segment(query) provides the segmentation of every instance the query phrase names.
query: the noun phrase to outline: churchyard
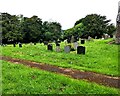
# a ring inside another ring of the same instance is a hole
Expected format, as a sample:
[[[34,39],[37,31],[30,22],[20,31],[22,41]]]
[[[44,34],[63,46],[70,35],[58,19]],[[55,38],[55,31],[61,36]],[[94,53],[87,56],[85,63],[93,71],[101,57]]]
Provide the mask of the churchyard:
[[[57,66],[61,68],[67,68],[77,70],[84,72],[92,72],[100,74],[102,74],[113,77],[119,77],[120,75],[118,71],[118,53],[119,55],[118,49],[119,45],[112,43],[114,44],[109,43],[114,40],[111,38],[107,39],[100,39],[86,40],[81,42],[81,40],[76,42],[77,44],[73,43],[69,44],[65,42],[62,42],[56,45],[55,43],[49,43],[53,46],[52,47],[44,44],[45,43],[38,43],[34,44],[30,43],[26,44],[22,44],[21,48],[18,43],[16,46],[9,44],[6,46],[1,46],[0,48],[2,51],[0,55],[6,56],[19,59],[26,60],[39,63]],[[66,75],[58,74],[54,72],[44,71],[46,70],[40,70],[36,68],[31,68],[18,63],[13,64],[15,63],[4,61],[2,61],[2,69],[3,73],[2,77],[3,87],[3,94],[33,94],[45,94],[43,93],[50,94],[106,94],[118,94],[119,90],[118,88],[114,88],[112,87],[106,86],[85,80],[82,80],[74,79]],[[82,49],[81,48],[79,49],[75,46],[73,45],[81,46],[86,49],[83,49],[85,51],[77,52]],[[71,50],[72,47],[75,50]],[[70,46],[68,47],[66,49],[66,46]]]

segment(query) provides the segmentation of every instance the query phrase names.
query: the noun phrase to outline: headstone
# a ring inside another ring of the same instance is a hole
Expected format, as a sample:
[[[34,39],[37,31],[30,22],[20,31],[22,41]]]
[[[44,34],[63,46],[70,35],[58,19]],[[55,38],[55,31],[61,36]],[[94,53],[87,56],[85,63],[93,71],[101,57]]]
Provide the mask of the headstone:
[[[64,40],[65,45],[67,45],[67,40]]]
[[[19,47],[22,47],[22,45],[19,41],[18,45],[19,43]]]
[[[97,39],[97,36],[95,36],[95,39]]]
[[[59,52],[60,52],[60,45],[57,41],[56,43],[56,51]]]
[[[32,46],[32,42],[30,42],[31,47]]]
[[[78,42],[74,42],[73,45],[74,49],[76,50],[79,45]]]
[[[71,49],[70,46],[65,46],[64,49],[65,52],[68,53],[69,53]]]
[[[56,52],[60,52],[60,46],[56,46]]]
[[[53,48],[52,44],[48,44],[47,49],[52,51],[53,49]]]
[[[108,34],[104,34],[104,39],[108,39]]]
[[[73,35],[71,38],[71,43],[74,43],[75,40]]]
[[[13,47],[16,47],[16,45],[17,44],[13,43]]]
[[[116,23],[117,30],[115,36],[115,42],[116,44],[120,44],[120,2],[119,0],[118,7],[118,13],[116,21],[117,25]]]
[[[91,39],[90,35],[89,37],[88,35],[88,41],[92,40]]]
[[[84,44],[85,42],[85,40],[83,39],[81,39],[81,44]]]
[[[83,46],[78,46],[77,49],[77,54],[85,54],[85,47]]]

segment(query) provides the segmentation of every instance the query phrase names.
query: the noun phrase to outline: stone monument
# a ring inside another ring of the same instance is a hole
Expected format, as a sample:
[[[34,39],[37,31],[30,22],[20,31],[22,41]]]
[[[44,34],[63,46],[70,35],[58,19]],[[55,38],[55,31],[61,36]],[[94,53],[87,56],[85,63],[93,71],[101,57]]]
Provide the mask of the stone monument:
[[[120,2],[119,0],[118,7],[118,13],[116,21],[116,26],[117,28],[115,36],[115,42],[116,44],[120,44]]]

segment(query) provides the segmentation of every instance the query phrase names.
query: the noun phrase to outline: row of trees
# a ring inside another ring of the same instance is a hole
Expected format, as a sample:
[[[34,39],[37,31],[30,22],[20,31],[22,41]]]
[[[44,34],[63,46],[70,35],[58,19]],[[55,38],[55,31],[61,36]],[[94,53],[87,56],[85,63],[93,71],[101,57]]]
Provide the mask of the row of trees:
[[[111,23],[109,22],[112,20],[108,20],[107,21],[106,16],[102,16],[95,14],[90,14],[92,15],[87,15],[86,17],[81,19],[77,21],[76,22],[74,25],[74,27],[69,29],[65,30],[65,38],[68,38],[72,36],[72,35],[76,36],[77,35],[79,37],[83,38],[87,38],[88,36],[92,36],[90,37],[95,38],[97,35],[97,38],[101,38],[104,34],[108,34],[108,35],[112,36],[116,29],[114,25]]]
[[[81,37],[82,38],[86,38],[89,36],[93,37],[93,39],[96,35],[99,38],[101,38],[103,34],[108,33],[106,34],[112,35],[115,31],[116,29],[114,25],[112,24],[110,24],[110,20],[108,20],[107,21],[106,16],[102,16],[95,14],[87,15],[86,17],[79,20],[74,24],[74,27],[66,30],[62,31],[61,26],[61,24],[57,22],[49,22],[47,21],[43,22],[42,19],[38,18],[38,16],[33,16],[29,18],[27,17],[23,17],[23,15],[15,16],[17,15],[11,15],[7,13],[1,13],[0,16],[3,19],[0,19],[0,23],[2,24],[2,38],[0,38],[1,39],[3,43],[23,42],[25,43],[32,42],[36,42],[51,41],[55,40],[56,42],[59,38],[61,40],[70,39],[72,35],[73,36],[77,39]]]
[[[2,19],[2,42],[5,43],[22,42],[28,43],[29,42],[36,42],[51,41],[59,39],[61,35],[61,27],[60,23],[56,22],[49,22],[47,21],[43,22],[42,19],[38,18],[38,16],[33,16],[29,18],[27,17],[23,17],[23,15],[15,16],[17,15],[11,15],[7,13],[1,13]]]

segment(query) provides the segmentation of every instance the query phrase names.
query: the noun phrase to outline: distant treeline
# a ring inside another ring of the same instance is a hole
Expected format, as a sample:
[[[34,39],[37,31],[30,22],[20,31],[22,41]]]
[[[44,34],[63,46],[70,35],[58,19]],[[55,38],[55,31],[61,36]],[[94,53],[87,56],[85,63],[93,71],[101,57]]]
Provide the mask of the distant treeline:
[[[71,36],[74,36],[76,38],[86,38],[89,36],[93,37],[93,39],[96,35],[99,39],[104,33],[111,35],[115,32],[116,29],[114,25],[113,24],[109,24],[110,20],[106,20],[106,16],[102,16],[95,14],[88,15],[84,18],[81,19],[77,21],[76,22],[73,28],[68,29],[63,31],[61,28],[61,24],[57,22],[52,22],[44,21],[44,22],[37,16],[35,16],[35,15],[29,18],[22,15],[13,15],[6,13],[1,13],[0,16],[2,19],[1,18],[0,23],[2,26],[2,35],[0,38],[0,39],[4,44],[9,43],[22,42],[26,43],[33,42],[41,42],[41,43],[45,41],[52,41],[63,40],[71,38]]]

